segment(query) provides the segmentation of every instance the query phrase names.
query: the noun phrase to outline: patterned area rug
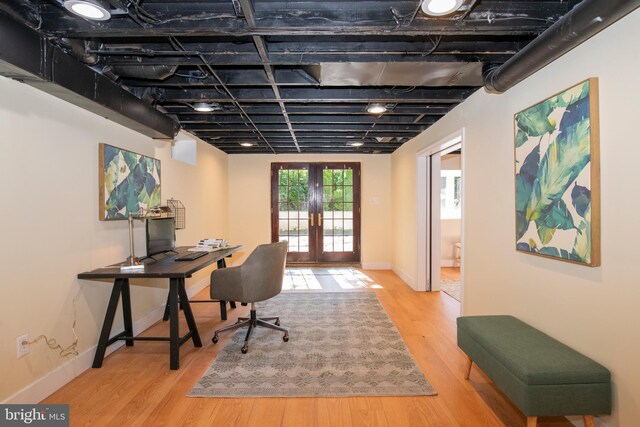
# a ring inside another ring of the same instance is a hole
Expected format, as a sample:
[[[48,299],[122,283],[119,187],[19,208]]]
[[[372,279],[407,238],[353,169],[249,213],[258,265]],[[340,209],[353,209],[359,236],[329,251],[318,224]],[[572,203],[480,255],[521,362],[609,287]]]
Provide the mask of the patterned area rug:
[[[440,285],[440,290],[445,292],[449,295],[455,299],[460,302],[461,282],[458,280],[442,279]]]
[[[283,342],[281,332],[260,327],[251,338],[247,355],[240,352],[246,329],[236,332],[229,344],[224,348],[188,395],[194,397],[263,397],[382,396],[435,395],[436,393],[416,365],[403,340],[373,293],[367,292],[317,293],[303,292],[299,293],[284,293],[257,306],[258,316],[280,315],[282,326],[289,328],[290,342]]]

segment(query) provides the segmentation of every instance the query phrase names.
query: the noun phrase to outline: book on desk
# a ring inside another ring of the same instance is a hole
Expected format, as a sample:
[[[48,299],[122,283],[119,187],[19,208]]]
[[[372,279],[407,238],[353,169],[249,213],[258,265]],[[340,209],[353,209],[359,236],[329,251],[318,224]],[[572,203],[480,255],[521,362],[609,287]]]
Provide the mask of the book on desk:
[[[226,240],[222,239],[201,239],[195,247],[189,248],[188,251],[193,252],[211,252],[225,249],[230,246]]]
[[[230,248],[231,246],[227,245],[229,246],[214,247],[202,245],[197,245],[199,246],[192,247],[188,249],[186,249],[190,252],[211,252],[218,251]]]

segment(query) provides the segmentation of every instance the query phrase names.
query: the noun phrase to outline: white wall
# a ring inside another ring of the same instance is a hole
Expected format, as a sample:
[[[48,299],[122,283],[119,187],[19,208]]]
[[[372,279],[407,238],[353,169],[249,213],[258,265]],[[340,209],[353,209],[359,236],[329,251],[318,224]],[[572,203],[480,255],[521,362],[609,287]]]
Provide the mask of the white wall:
[[[162,200],[172,197],[180,200],[186,205],[186,229],[177,231],[178,245],[188,245],[205,235],[227,236],[228,226],[227,155],[202,142],[198,142],[198,165],[194,166],[171,160],[171,142],[153,140],[31,87],[0,76],[0,152],[0,179],[2,190],[0,262],[2,266],[0,297],[3,307],[0,317],[0,364],[2,371],[0,386],[0,401],[4,401],[37,380],[50,376],[54,370],[74,358],[62,358],[42,342],[31,345],[31,354],[16,360],[16,337],[27,332],[32,339],[41,334],[54,338],[64,347],[72,343],[73,300],[76,296],[78,351],[91,359],[111,290],[109,284],[75,279],[78,273],[123,260],[128,254],[128,227],[126,221],[98,221],[98,143],[106,143],[161,159]],[[161,307],[166,298],[166,282],[160,288],[132,286],[133,323],[145,318]],[[135,222],[136,254],[145,255],[143,222]],[[188,283],[191,287],[207,279],[207,272],[203,272]],[[121,314],[113,330],[121,330]],[[70,370],[77,374],[77,366]]]
[[[441,266],[444,267],[457,267],[455,257],[455,244],[461,242],[461,221],[458,219],[445,219],[441,221]]]
[[[461,241],[461,219],[441,219],[441,252],[441,266],[446,267],[450,267],[455,266],[455,252],[454,245]],[[440,170],[461,170],[461,154],[448,154],[443,156],[442,156]]]
[[[502,95],[489,95],[481,89],[423,134],[403,146],[392,156],[394,239],[393,268],[411,277],[416,276],[415,241],[415,152],[464,127],[466,136],[463,144],[464,238],[463,257],[465,288],[463,312],[467,314],[513,314],[605,365],[612,371],[614,387],[614,413],[602,419],[610,426],[640,426],[640,331],[637,314],[640,295],[637,242],[639,236],[636,213],[640,210],[638,192],[640,148],[637,137],[640,55],[637,45],[640,25],[640,11],[636,11]],[[599,78],[602,221],[602,267],[590,268],[515,252],[513,114],[563,89],[592,76]]]
[[[245,245],[244,257],[259,244],[271,241],[270,204],[270,165],[274,162],[329,162],[340,161],[361,163],[361,256],[363,268],[390,268],[391,234],[390,155],[229,155],[229,162],[230,226],[230,242]]]

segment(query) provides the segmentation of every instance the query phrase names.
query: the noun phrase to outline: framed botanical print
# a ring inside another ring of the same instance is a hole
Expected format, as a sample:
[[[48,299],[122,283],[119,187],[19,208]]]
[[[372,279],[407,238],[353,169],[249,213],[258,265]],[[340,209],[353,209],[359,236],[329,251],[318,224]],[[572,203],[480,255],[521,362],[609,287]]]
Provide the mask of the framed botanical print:
[[[106,144],[99,144],[99,220],[127,219],[129,212],[138,212],[142,209],[146,210],[159,205],[161,200],[160,160]]]
[[[590,266],[600,266],[600,199],[599,174],[598,79],[590,78],[515,114],[515,184],[516,214],[516,250],[522,252]]]

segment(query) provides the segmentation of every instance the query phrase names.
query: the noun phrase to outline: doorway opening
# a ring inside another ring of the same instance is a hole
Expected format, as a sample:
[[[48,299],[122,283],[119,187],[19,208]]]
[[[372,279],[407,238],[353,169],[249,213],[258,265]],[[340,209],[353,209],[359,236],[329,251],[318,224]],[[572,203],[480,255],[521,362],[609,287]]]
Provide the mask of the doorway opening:
[[[462,225],[463,203],[463,141],[464,131],[460,130],[417,154],[417,191],[418,271],[417,290],[428,291],[437,291],[444,290],[460,302],[462,297],[463,275],[463,229]]]
[[[271,194],[272,242],[287,240],[289,244],[287,262],[310,264],[360,263],[360,163],[337,163],[271,163]]]
[[[440,155],[440,256],[440,290],[460,302],[461,294],[460,268],[462,251],[461,238],[462,233],[461,224],[462,178],[461,155],[462,148],[460,142],[452,147],[453,151],[446,150],[433,155]]]

